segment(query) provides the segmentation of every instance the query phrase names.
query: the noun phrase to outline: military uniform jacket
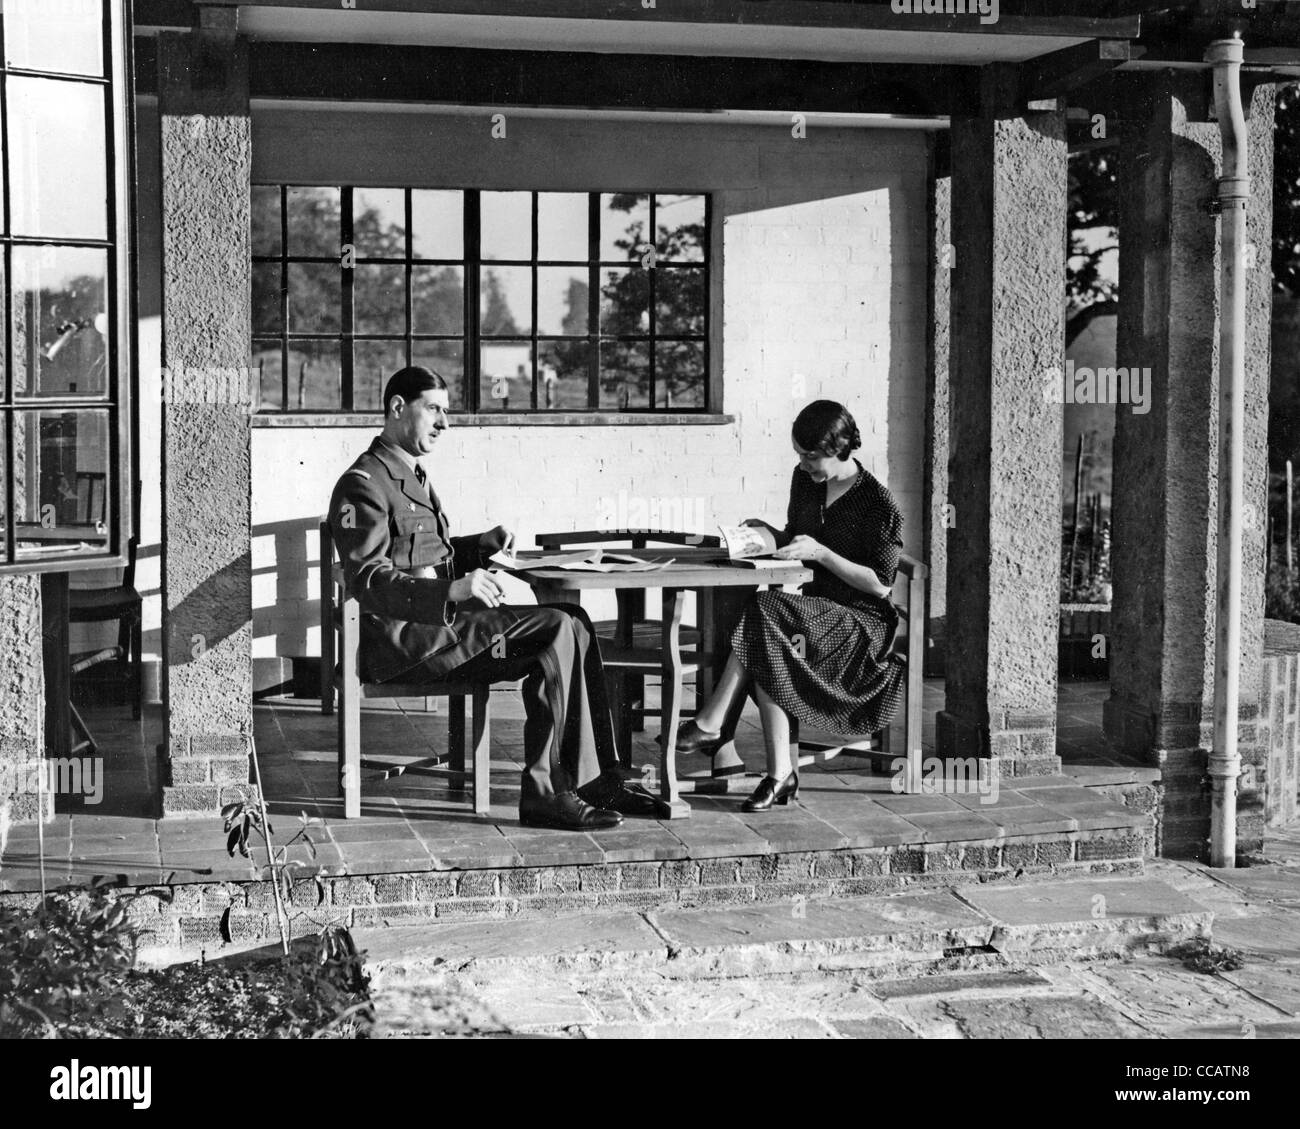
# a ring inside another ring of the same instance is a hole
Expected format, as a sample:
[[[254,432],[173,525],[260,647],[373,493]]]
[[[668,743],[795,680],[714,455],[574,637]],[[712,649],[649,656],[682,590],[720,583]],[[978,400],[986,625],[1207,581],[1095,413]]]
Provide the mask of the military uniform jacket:
[[[357,599],[361,610],[361,675],[365,681],[389,681],[436,655],[446,654],[448,668],[491,648],[496,626],[469,611],[480,606],[476,600],[461,608],[448,598],[453,580],[487,564],[487,557],[502,547],[491,534],[451,538],[447,519],[431,484],[422,486],[405,463],[377,438],[336,483],[329,507],[329,522],[349,594]]]

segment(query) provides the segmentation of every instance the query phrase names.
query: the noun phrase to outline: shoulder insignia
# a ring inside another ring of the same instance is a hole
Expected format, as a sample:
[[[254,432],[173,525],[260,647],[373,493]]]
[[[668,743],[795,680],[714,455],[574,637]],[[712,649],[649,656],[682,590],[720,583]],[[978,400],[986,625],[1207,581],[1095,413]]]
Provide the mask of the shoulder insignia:
[[[350,469],[345,473],[358,475],[366,479],[370,479],[371,477],[370,473],[355,467]]]

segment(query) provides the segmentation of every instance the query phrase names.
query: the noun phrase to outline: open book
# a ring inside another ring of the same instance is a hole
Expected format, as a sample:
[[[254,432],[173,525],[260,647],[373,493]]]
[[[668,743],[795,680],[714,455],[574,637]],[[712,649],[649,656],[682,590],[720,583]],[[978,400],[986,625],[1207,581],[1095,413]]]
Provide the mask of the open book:
[[[776,568],[787,567],[793,562],[771,558],[778,549],[772,531],[764,527],[742,526],[719,526],[722,539],[731,564],[755,568]]]
[[[570,552],[542,554],[522,557],[499,552],[489,558],[490,562],[500,567],[515,571],[529,571],[541,569],[561,569],[577,571],[611,572],[642,572],[657,571],[672,563],[674,559],[656,560],[645,560],[635,557],[612,553],[598,548]]]

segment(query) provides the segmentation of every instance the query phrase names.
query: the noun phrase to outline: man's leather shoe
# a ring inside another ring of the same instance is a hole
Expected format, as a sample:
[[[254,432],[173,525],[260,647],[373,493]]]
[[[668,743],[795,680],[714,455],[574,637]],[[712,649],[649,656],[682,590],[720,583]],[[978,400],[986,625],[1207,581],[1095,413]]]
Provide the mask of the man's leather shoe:
[[[621,824],[623,818],[617,811],[601,809],[590,805],[573,792],[565,792],[520,810],[520,822],[527,826],[586,831],[605,829]]]
[[[660,800],[639,784],[624,781],[617,773],[606,773],[579,789],[577,794],[584,801],[598,808],[607,809],[626,815],[656,817],[664,813],[664,806]]]

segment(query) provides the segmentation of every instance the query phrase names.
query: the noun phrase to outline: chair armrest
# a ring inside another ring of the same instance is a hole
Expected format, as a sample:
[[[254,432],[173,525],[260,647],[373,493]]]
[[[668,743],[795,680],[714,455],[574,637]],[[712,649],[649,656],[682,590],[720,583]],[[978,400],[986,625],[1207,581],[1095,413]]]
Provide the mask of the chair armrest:
[[[897,572],[911,580],[925,580],[928,576],[928,567],[922,562],[905,554],[900,556]]]
[[[549,550],[562,548],[567,545],[577,545],[615,541],[631,541],[634,547],[642,547],[648,543],[656,543],[715,548],[720,547],[722,543],[718,536],[667,530],[613,529],[546,533],[540,533],[535,536],[535,543],[540,548]]]

